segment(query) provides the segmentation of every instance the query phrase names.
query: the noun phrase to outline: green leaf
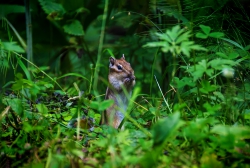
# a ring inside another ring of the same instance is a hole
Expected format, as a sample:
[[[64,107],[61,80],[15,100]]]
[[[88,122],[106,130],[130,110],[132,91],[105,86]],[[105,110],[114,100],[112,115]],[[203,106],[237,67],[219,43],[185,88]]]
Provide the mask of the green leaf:
[[[83,158],[84,156],[84,152],[83,154],[82,150],[76,149],[74,148],[70,150],[71,153],[76,156],[80,158]]]
[[[201,28],[203,32],[207,35],[210,33],[211,29],[209,26],[202,25],[198,26]]]
[[[8,99],[3,99],[3,103],[6,105],[9,105],[12,109],[12,110],[18,114],[19,115],[21,115],[22,114],[24,109],[23,108],[22,102],[21,99],[17,99],[17,98],[12,99],[6,98]]]
[[[191,36],[190,33],[190,31],[188,31],[182,34],[177,38],[176,43],[177,44],[184,41],[188,41],[190,36]]]
[[[196,33],[196,37],[199,38],[204,39],[208,38],[208,35],[207,35],[203,33]]]
[[[208,94],[208,93],[216,90],[217,88],[217,86],[216,85],[212,85],[206,80],[202,80],[201,84],[202,86],[203,87],[199,90],[203,93]]]
[[[219,38],[221,39],[228,42],[241,49],[244,50],[244,47],[239,44],[236,42],[232,40],[225,38]]]
[[[81,21],[75,20],[72,21],[72,22],[63,26],[64,31],[69,34],[77,36],[83,36],[84,34],[83,28],[80,22]]]
[[[195,83],[194,83],[192,78],[187,77],[183,77],[180,81],[179,78],[175,77],[174,78],[171,84],[177,88],[182,88],[187,85],[193,87],[195,86]]]
[[[159,42],[150,42],[142,46],[145,47],[162,47],[169,46],[169,43],[165,42],[166,41],[163,41]]]
[[[226,136],[230,134],[234,135],[234,138],[236,138],[236,140],[250,139],[250,131],[249,127],[243,126],[231,126],[231,127],[227,125],[217,125],[212,128],[211,133],[214,133],[222,136]]]
[[[16,52],[19,53],[25,53],[25,50],[18,45],[17,42],[3,42],[1,43],[0,43],[3,47],[3,49],[10,51]]]
[[[35,126],[30,124],[27,120],[26,122],[23,122],[23,130],[26,132],[36,131],[40,131],[44,130],[44,126],[40,125],[41,126],[37,125]]]
[[[210,37],[217,38],[222,38],[224,35],[224,33],[220,32],[213,32],[209,34]]]
[[[208,64],[208,65],[217,70],[221,70],[225,68],[231,68],[233,66],[237,65],[237,62],[233,61],[234,60],[224,59],[219,58],[217,59],[211,60]]]
[[[207,111],[210,115],[212,115],[216,114],[217,111],[221,109],[221,105],[217,104],[212,105],[212,107],[207,101],[204,105],[203,103],[203,106]]]
[[[193,45],[189,47],[191,48],[191,49],[199,51],[207,51],[207,49],[199,45]]]
[[[86,8],[82,7],[81,7],[77,9],[76,12],[79,13],[86,13],[84,12],[89,13],[91,12]]]
[[[90,106],[92,108],[99,111],[103,111],[107,109],[109,107],[114,103],[114,100],[110,100],[112,99],[108,100],[104,100],[104,101],[100,103],[97,101],[91,101]]]
[[[66,14],[66,12],[62,5],[58,3],[56,3],[50,0],[37,0],[39,1],[41,6],[42,6],[42,8],[45,12],[47,14],[56,13],[60,13],[58,14],[63,15],[65,12]]]
[[[239,54],[235,52],[233,52],[228,55],[228,59],[234,59],[239,57]]]
[[[39,113],[48,114],[48,108],[43,104],[36,104],[36,107]]]
[[[205,72],[206,72],[210,77],[213,72],[213,70],[211,69],[207,69],[207,65],[208,67],[206,60],[201,60],[203,61],[197,62],[199,63],[194,66],[192,66],[186,71],[189,72],[190,72],[194,78],[194,82],[195,81],[200,78],[202,77]]]
[[[168,137],[174,132],[175,132],[178,127],[180,120],[180,114],[178,111],[170,116],[164,119],[159,120],[153,127],[152,130],[153,139],[154,143],[154,146],[158,146],[163,144]]]
[[[103,53],[107,51],[108,52],[110,56],[115,57],[112,51],[113,50],[107,49],[106,49],[102,51],[104,52]]]
[[[191,46],[192,46],[194,42],[192,41],[184,41],[183,43],[182,41],[180,48],[182,53],[188,57],[190,56]]]
[[[27,79],[31,81],[31,78],[30,73],[27,68],[18,56],[16,56],[17,60],[18,63],[20,67],[21,67],[25,74],[27,78]]]
[[[210,154],[209,152],[205,152],[202,157],[201,160],[201,166],[199,167],[206,168],[212,168],[210,167],[222,168],[224,167],[222,162],[221,162],[218,160],[216,155],[214,154]]]
[[[114,102],[111,98],[110,100],[105,100],[102,102],[101,103],[99,109],[101,111],[107,109],[109,107],[113,104],[114,104]]]
[[[220,56],[220,57],[228,59],[226,58],[228,58],[226,54],[221,52],[216,52],[216,55]]]
[[[24,6],[16,5],[0,5],[0,18],[5,17],[9,14],[14,13],[24,13],[25,11],[25,10]]]
[[[169,37],[171,41],[169,42],[175,42],[180,34],[182,34],[184,30],[179,28],[181,27],[178,25],[175,26],[171,29],[173,30],[167,30],[166,33],[168,36],[166,37]]]
[[[172,43],[172,39],[166,34],[160,33],[155,33],[157,37],[158,35],[159,39],[160,39],[169,43]]]

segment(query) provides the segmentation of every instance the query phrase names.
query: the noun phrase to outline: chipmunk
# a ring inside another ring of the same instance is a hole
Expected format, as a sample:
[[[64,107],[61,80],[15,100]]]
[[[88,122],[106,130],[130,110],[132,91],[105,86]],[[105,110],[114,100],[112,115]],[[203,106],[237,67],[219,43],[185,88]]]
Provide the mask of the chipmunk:
[[[114,104],[103,112],[102,119],[101,123],[104,124],[110,125],[117,129],[124,118],[124,114],[121,112],[121,108],[124,112],[127,110],[128,102],[132,92],[133,87],[135,84],[135,80],[134,71],[130,65],[125,59],[124,54],[123,55],[120,59],[116,59],[112,57],[110,57],[109,62],[110,62],[109,67],[109,72],[108,79],[109,85],[106,91],[105,99],[107,100],[110,99],[114,100]],[[129,96],[127,98],[122,88],[124,88],[127,92]]]

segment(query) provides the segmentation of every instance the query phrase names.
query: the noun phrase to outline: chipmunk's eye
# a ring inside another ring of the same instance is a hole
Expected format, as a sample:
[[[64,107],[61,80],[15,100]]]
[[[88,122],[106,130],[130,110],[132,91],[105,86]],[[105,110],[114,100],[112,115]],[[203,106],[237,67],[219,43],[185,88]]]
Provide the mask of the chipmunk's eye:
[[[118,70],[122,70],[122,66],[121,65],[117,65]]]

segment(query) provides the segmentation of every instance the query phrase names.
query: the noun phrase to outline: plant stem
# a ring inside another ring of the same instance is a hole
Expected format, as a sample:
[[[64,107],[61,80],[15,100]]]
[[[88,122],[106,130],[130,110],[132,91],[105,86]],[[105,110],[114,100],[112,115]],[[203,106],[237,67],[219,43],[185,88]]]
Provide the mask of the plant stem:
[[[95,69],[94,74],[94,81],[93,88],[96,93],[97,93],[97,85],[98,81],[99,67],[100,62],[101,58],[101,54],[103,46],[104,37],[105,29],[106,22],[108,9],[109,0],[106,0],[105,3],[104,11],[103,15],[102,24],[100,37],[98,51],[97,60]]]
[[[30,8],[30,4],[29,0],[26,0],[24,1],[25,5],[25,11],[26,23],[26,27],[27,43],[27,59],[32,62],[33,62],[33,53],[32,38],[32,28],[31,17]],[[28,68],[31,66],[29,65],[31,64],[27,63]]]

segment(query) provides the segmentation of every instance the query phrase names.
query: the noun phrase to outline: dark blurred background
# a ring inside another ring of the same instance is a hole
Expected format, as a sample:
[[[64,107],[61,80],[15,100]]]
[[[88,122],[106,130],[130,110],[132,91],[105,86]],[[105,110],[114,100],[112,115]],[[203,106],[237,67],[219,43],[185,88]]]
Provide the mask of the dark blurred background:
[[[117,58],[125,54],[126,59],[130,62],[135,71],[137,79],[137,86],[142,87],[142,92],[148,94],[152,93],[159,94],[153,90],[158,90],[155,83],[150,91],[150,84],[152,77],[152,70],[157,77],[164,92],[170,89],[169,84],[171,80],[171,54],[158,52],[155,62],[155,66],[152,66],[157,49],[147,48],[141,47],[148,41],[157,41],[152,32],[163,32],[168,29],[177,24],[190,30],[195,34],[198,29],[200,24],[208,25],[215,31],[221,31],[225,33],[229,39],[233,40],[246,47],[249,43],[249,20],[250,5],[248,0],[136,0],[109,0],[107,21],[105,29],[105,38],[101,60],[102,66],[101,65],[99,92],[104,94],[106,86],[102,81],[107,79],[108,71],[108,59],[110,55],[106,49],[110,49]],[[25,2],[30,4],[31,13],[33,44],[33,61],[47,73],[53,77],[58,77],[71,72],[79,73],[89,79],[92,73],[91,67],[96,63],[104,4],[105,0],[76,0],[72,1],[64,0],[28,0],[24,1],[16,0],[1,0],[0,5],[0,17],[5,23],[4,18],[6,18],[23,40],[26,41],[26,35]],[[72,83],[76,81],[82,90],[87,90],[89,83],[75,77],[65,77],[58,82],[66,88],[72,87]],[[11,68],[10,62],[1,72],[0,86],[14,79],[12,66]],[[0,41],[9,41],[8,31],[12,37],[12,41],[20,42],[13,30],[9,27],[9,32],[3,24],[0,27]]]

